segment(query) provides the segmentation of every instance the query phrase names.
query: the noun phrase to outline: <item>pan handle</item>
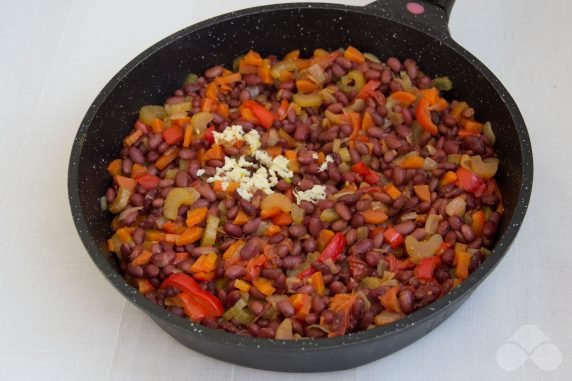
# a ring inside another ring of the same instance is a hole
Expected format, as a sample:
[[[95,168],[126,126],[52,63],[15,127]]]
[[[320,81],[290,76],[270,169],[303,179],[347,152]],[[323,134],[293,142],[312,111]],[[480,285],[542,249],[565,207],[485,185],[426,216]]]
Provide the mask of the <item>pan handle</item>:
[[[416,24],[420,24],[425,27],[428,31],[437,32],[442,32],[449,36],[448,22],[455,0],[377,0],[370,3],[365,6],[375,12],[394,17]]]

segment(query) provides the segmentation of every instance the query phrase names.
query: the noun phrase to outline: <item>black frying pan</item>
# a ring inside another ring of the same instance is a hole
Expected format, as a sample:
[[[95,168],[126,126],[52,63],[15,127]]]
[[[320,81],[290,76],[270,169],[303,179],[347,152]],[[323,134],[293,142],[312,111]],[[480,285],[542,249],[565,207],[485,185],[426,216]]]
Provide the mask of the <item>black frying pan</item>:
[[[197,351],[221,360],[256,368],[281,371],[334,371],[359,366],[397,351],[428,333],[453,313],[496,266],[509,248],[524,218],[531,192],[533,168],[531,147],[525,124],[516,104],[496,77],[478,60],[452,40],[447,27],[447,20],[454,0],[422,2],[408,8],[414,11],[424,8],[424,12],[416,15],[409,11],[405,0],[378,0],[364,7],[311,3],[270,5],[231,13],[196,24],[166,38],[145,51],[123,68],[105,87],[92,104],[78,131],[71,154],[68,183],[70,203],[77,230],[87,250],[95,263],[116,289],[154,320],[179,342]],[[443,298],[397,322],[371,330],[335,338],[317,340],[283,341],[243,337],[198,325],[173,315],[150,302],[124,281],[104,243],[110,234],[110,215],[100,210],[98,201],[108,186],[106,164],[118,154],[122,139],[132,128],[138,110],[142,105],[160,103],[179,86],[189,72],[200,72],[211,65],[224,64],[229,67],[235,57],[252,48],[264,54],[283,54],[297,48],[308,54],[318,47],[333,50],[350,44],[381,57],[414,58],[423,70],[432,77],[446,75],[455,83],[450,97],[465,100],[475,108],[479,117],[491,121],[497,137],[496,148],[501,161],[498,179],[504,199],[506,210],[492,255],[463,283]]]

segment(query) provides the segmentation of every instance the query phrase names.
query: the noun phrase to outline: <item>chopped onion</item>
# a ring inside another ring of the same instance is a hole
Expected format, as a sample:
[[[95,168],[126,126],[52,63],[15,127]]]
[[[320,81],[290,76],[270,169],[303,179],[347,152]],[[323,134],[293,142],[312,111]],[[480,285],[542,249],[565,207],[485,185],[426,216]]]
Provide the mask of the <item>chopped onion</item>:
[[[362,226],[356,229],[356,237],[357,241],[359,241],[367,238],[369,233],[368,229],[366,226]]]
[[[426,145],[427,150],[430,155],[434,155],[437,151],[435,147],[431,145]]]
[[[417,213],[412,211],[413,212],[408,212],[404,214],[400,217],[401,221],[413,220],[417,219],[418,215]]]
[[[431,214],[427,217],[425,225],[425,230],[428,235],[432,235],[435,234],[439,223],[442,219],[442,216],[435,214]]]
[[[323,210],[320,216],[320,220],[323,222],[331,222],[335,221],[339,219],[339,217],[335,210],[331,208],[330,208]]]
[[[375,63],[381,63],[380,59],[378,57],[371,53],[366,53],[368,52],[364,53],[363,54],[367,61],[368,60]]]
[[[344,163],[348,163],[351,162],[351,156],[349,151],[347,147],[342,147],[344,148],[340,148],[339,153],[341,159]]]
[[[270,225],[270,223],[266,221],[262,221],[257,230],[256,233],[259,236],[265,236]]]
[[[459,165],[461,160],[461,155],[459,154],[449,154],[447,157],[447,162],[450,163]]]
[[[464,198],[464,195],[460,195],[451,200],[447,205],[445,210],[448,216],[454,216],[452,215],[459,216],[459,217],[465,214],[466,208],[466,202]]]
[[[216,240],[217,230],[220,220],[219,216],[209,215],[207,219],[206,226],[201,242],[201,246],[213,246]]]
[[[402,313],[392,312],[388,310],[384,310],[384,311],[374,317],[374,323],[378,326],[380,326],[388,324],[400,319],[404,316]]]
[[[122,220],[130,214],[134,212],[138,212],[140,210],[144,208],[142,207],[131,207],[126,209],[125,209],[119,214],[118,219],[119,220],[121,221]]]
[[[305,213],[304,209],[293,203],[292,202],[291,212],[291,216],[294,224],[302,224],[304,219]]]
[[[341,139],[335,138],[332,145],[332,152],[337,153],[339,153],[339,151],[341,147]]]
[[[329,258],[323,263],[327,265],[331,273],[335,275],[336,274],[340,271],[340,268],[335,264],[331,258]]]
[[[426,171],[431,171],[437,168],[438,167],[438,163],[436,161],[429,157],[426,157],[423,164],[423,169]]]
[[[286,318],[281,322],[276,331],[275,338],[275,339],[284,340],[290,340],[294,339],[293,333],[292,330],[292,323],[290,319]]]
[[[246,307],[248,303],[246,298],[241,298],[230,308],[223,314],[223,320],[228,321],[234,318],[242,309]]]
[[[100,207],[102,211],[106,211],[108,206],[106,197],[104,196],[99,199]]]
[[[317,87],[322,87],[323,84],[326,80],[327,79],[323,70],[318,64],[313,64],[315,65],[310,66],[307,70],[309,77],[319,86]]]
[[[427,240],[419,241],[414,237],[412,235],[408,235],[405,240],[405,245],[407,252],[411,259],[414,263],[418,263],[422,259],[430,257],[436,254],[440,247],[443,242],[443,238],[440,234],[435,234]]]
[[[251,98],[252,99],[256,98],[260,93],[260,88],[257,86],[250,86],[246,87],[246,89],[249,93]]]
[[[279,142],[280,138],[280,137],[277,130],[273,128],[270,128],[268,131],[268,139],[267,146],[270,147],[274,147]]]
[[[471,170],[478,176],[484,179],[488,179],[493,177],[496,173],[498,169],[499,162],[499,158],[488,158],[483,161],[480,155],[476,155],[471,157],[470,162],[471,160]]]
[[[491,123],[487,121],[484,125],[483,128],[483,135],[487,137],[493,146],[495,144],[496,138],[492,129],[492,127]]]
[[[360,112],[360,113],[365,109],[366,105],[364,100],[360,98],[356,98],[353,102],[347,109],[352,110],[350,111]]]

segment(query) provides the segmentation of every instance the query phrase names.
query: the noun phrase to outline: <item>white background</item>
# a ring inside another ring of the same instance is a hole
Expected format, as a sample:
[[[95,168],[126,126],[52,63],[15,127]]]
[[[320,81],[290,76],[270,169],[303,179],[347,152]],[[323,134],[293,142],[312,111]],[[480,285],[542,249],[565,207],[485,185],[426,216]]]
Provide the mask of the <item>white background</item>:
[[[76,233],[69,211],[66,186],[68,158],[74,135],[87,108],[102,87],[129,60],[156,41],[190,24],[233,10],[277,1],[256,0],[174,1],[61,0],[57,1],[1,0],[0,19],[0,378],[7,380],[41,379],[46,380],[154,380],[158,379],[221,380],[303,380],[309,376],[264,372],[215,361],[179,345],[143,314],[121,297],[107,282],[89,259]],[[572,73],[569,66],[572,59],[572,2],[565,0],[538,1],[528,0],[457,0],[450,26],[454,38],[483,61],[501,79],[521,108],[533,142],[535,165],[534,188],[528,215],[507,257],[461,309],[435,331],[398,353],[357,369],[315,376],[316,380],[440,379],[463,380],[503,379],[556,380],[572,373],[572,236],[572,179],[569,168],[572,136]],[[564,357],[556,371],[543,371],[530,361],[514,372],[502,370],[496,360],[496,350],[523,324],[534,324],[546,334]],[[349,4],[364,5],[368,0],[341,1]]]

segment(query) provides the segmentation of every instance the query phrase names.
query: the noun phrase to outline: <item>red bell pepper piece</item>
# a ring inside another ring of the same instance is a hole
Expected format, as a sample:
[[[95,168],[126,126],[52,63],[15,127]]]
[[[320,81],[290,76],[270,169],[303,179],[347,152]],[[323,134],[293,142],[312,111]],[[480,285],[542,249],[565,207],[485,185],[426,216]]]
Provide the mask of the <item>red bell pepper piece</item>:
[[[378,104],[384,103],[384,101],[383,96],[375,91],[381,84],[381,82],[376,80],[369,80],[360,91],[356,97],[365,100],[370,97],[374,98]]]
[[[243,102],[244,107],[251,109],[254,115],[258,120],[261,125],[266,128],[270,128],[275,121],[276,117],[272,112],[268,110],[263,106],[256,102],[251,100],[247,100]]]
[[[366,166],[364,162],[360,162],[355,164],[352,166],[352,171],[353,171],[361,175],[366,182],[371,185],[377,183],[381,177],[380,176],[380,175],[371,169]]]
[[[160,178],[156,176],[148,174],[146,174],[141,176],[136,179],[137,183],[142,186],[146,189],[148,190],[152,189],[156,187],[160,181]]]
[[[419,102],[416,109],[416,118],[423,128],[433,135],[437,134],[438,130],[437,126],[432,122],[430,108],[431,104],[429,100],[422,98]]]
[[[214,130],[215,130],[214,126],[211,126],[206,129],[203,136],[205,140],[206,140],[211,144],[213,144],[215,142],[214,135]]]
[[[179,142],[183,141],[183,128],[178,125],[174,125],[169,128],[163,130],[162,135],[164,139],[168,144],[173,145]]]
[[[297,275],[298,278],[303,280],[304,279],[312,275],[316,271],[311,267],[308,268]]]
[[[485,181],[480,178],[473,172],[469,170],[462,167],[459,167],[456,173],[457,175],[457,182],[459,187],[468,192],[474,193],[478,197],[482,196],[487,189],[487,185]]]
[[[424,258],[419,264],[416,269],[417,277],[421,279],[429,280],[429,279],[433,278],[433,274],[436,267],[440,264],[441,260],[438,256],[433,256],[428,258]]]
[[[402,260],[398,260],[394,255],[390,254],[391,255],[388,255],[386,260],[387,260],[389,267],[389,271],[394,272],[397,270],[404,270],[413,268],[416,265],[410,259]]]
[[[394,249],[398,247],[404,243],[404,237],[393,228],[388,228],[384,233],[384,239],[390,244],[391,248],[395,248]]]
[[[182,291],[177,297],[183,302],[185,312],[192,320],[199,320],[205,317],[216,317],[221,316],[224,312],[224,307],[219,299],[207,291],[202,289],[192,277],[183,273],[176,273],[171,275],[162,283],[161,288],[165,288],[171,286],[175,287]]]
[[[261,269],[263,265],[267,262],[267,257],[263,255],[259,255],[249,260],[247,264],[246,271],[245,279],[251,281],[259,278]]]
[[[346,245],[346,239],[344,233],[338,232],[333,236],[324,249],[320,255],[317,260],[321,262],[324,262],[331,258],[334,263],[338,259],[344,250]]]

